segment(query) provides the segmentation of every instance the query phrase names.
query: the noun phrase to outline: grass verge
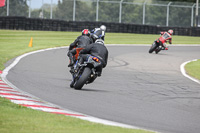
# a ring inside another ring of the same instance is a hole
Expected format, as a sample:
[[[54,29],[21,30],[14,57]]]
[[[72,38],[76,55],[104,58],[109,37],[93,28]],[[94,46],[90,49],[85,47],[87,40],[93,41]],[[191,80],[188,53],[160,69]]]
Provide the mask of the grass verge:
[[[193,61],[185,65],[185,67],[187,74],[188,74],[193,77],[199,80],[200,80],[200,59],[196,61]]]
[[[98,124],[78,119],[78,118],[69,117],[62,115],[57,115],[31,109],[15,104],[12,103],[8,100],[0,97],[0,132],[3,133],[151,133],[148,131],[140,130],[123,128],[112,126],[107,126],[102,124]]]

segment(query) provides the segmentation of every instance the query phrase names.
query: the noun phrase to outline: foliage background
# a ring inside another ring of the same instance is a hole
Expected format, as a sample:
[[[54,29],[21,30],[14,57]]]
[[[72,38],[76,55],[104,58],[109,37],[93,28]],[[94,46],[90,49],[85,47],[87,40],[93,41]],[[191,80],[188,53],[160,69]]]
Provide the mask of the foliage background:
[[[169,13],[169,26],[179,26],[186,27],[184,26],[191,27],[191,21],[192,7],[196,2],[196,0],[168,0],[170,1],[162,0],[147,0],[147,2],[145,5],[145,24],[150,25],[159,25],[164,26],[166,25],[167,9],[167,5],[171,2]],[[145,0],[123,0],[122,9],[121,22],[124,23],[143,24],[143,8]],[[120,0],[99,0],[99,14],[98,21],[105,22],[114,22],[118,23],[119,21]],[[96,21],[96,14],[97,0],[76,0],[76,6],[75,21]],[[53,4],[53,19],[56,19],[68,21],[73,21],[73,10],[74,0],[63,0],[58,2],[58,4]],[[23,16],[28,17],[29,12],[29,8],[27,0],[10,0],[10,9],[9,16]],[[39,18],[43,7],[43,15],[45,19],[50,19],[50,12],[51,7],[50,3],[48,4],[43,4],[42,8],[31,10],[31,18]],[[0,8],[0,16],[7,16],[7,11],[6,6]],[[193,11],[193,24],[195,21],[195,5]],[[200,10],[199,13],[200,15]]]

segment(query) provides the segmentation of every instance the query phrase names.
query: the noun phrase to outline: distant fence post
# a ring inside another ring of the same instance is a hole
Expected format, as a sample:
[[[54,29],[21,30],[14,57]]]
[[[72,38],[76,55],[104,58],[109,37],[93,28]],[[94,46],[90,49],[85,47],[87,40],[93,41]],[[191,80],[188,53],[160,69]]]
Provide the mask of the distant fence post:
[[[9,16],[9,0],[7,0],[7,16]]]
[[[76,0],[74,0],[73,9],[73,21],[75,21],[75,17],[76,9]]]
[[[97,4],[96,7],[97,5],[96,10],[96,21],[98,21],[98,14],[99,4],[99,0],[97,0]]]
[[[123,0],[121,0],[120,3],[120,4],[119,17],[119,23],[121,23],[121,19],[122,9],[122,4]]]
[[[194,18],[193,16],[194,14],[194,8],[196,4],[193,4],[191,14],[191,27],[193,27],[193,26],[194,20],[193,22]]]
[[[50,19],[52,19],[52,6],[53,0],[51,0],[51,10],[50,15]]]
[[[147,1],[146,0],[143,4],[143,26],[145,23],[145,6]]]
[[[42,12],[40,17],[43,19],[44,17],[44,0],[42,0]]]
[[[196,0],[196,14],[195,19],[196,19],[195,23],[196,25],[194,26],[198,27],[198,16],[199,18],[198,14],[199,2],[199,0]]]
[[[167,15],[166,22],[166,26],[169,26],[169,7],[172,2],[169,2],[167,6]]]
[[[31,16],[31,0],[29,0],[29,19]]]

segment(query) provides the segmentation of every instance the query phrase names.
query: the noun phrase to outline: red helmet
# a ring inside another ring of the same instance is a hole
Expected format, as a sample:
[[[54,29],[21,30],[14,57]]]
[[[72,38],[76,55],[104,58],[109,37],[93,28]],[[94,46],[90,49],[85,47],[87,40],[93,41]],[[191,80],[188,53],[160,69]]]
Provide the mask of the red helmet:
[[[168,33],[171,35],[173,34],[173,30],[171,29],[167,31],[169,32]]]
[[[85,35],[90,36],[90,31],[87,29],[85,29],[82,31],[82,35]]]

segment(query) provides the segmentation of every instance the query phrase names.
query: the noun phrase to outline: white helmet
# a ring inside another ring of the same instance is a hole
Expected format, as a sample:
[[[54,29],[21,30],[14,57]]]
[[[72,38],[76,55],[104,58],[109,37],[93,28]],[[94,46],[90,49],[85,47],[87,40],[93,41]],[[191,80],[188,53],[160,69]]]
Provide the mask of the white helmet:
[[[94,42],[97,43],[104,45],[104,41],[102,39],[98,39]]]
[[[101,25],[100,28],[101,30],[106,31],[106,26],[105,25]]]
[[[173,34],[173,30],[171,29],[167,31],[169,32],[168,33],[171,35]]]

